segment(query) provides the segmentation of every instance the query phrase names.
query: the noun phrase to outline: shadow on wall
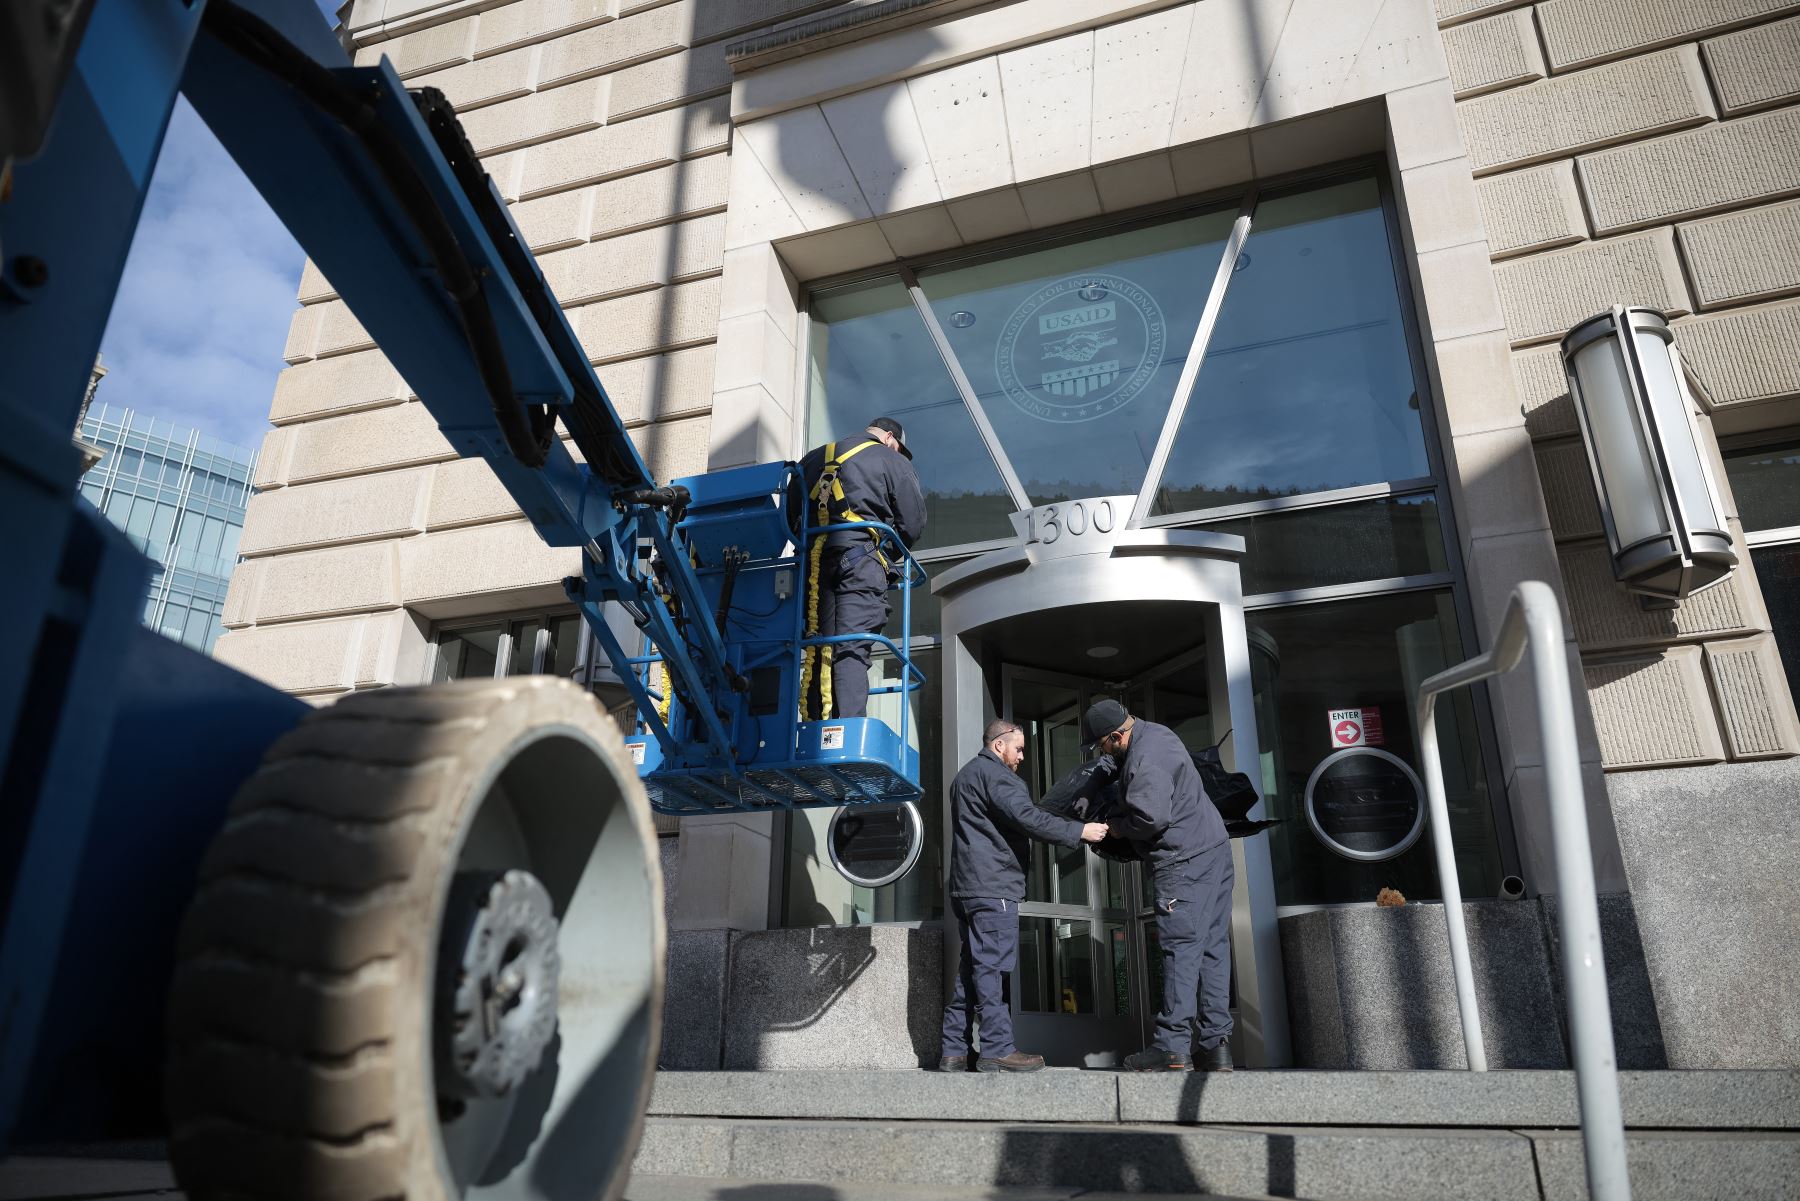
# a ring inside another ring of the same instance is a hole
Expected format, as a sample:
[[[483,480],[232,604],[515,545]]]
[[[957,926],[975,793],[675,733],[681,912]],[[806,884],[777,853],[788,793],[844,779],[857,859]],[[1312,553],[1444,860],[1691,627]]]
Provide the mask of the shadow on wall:
[[[840,927],[796,931],[807,939],[803,974],[798,976],[784,970],[775,978],[760,970],[764,965],[758,964],[744,972],[743,958],[734,946],[733,999],[752,995],[765,1006],[759,1010],[765,1030],[788,1031],[805,1029],[815,1025],[832,1005],[838,1001],[875,962],[877,954],[869,927]]]
[[[1297,1067],[1356,1070],[1464,1069],[1466,1061],[1442,904],[1424,903],[1386,909],[1353,907],[1288,916],[1281,921]],[[1557,964],[1553,897],[1537,902],[1465,901],[1472,967],[1490,1067],[1563,1069],[1568,1063],[1563,1000]],[[1617,1051],[1621,1067],[1662,1068],[1667,1061],[1628,898],[1605,898],[1601,906]]]
[[[899,210],[890,197],[905,186],[909,176],[931,171],[928,164],[906,161],[896,151],[890,137],[896,100],[906,95],[907,83],[901,82],[821,103],[831,133],[821,142],[815,123],[791,120],[776,124],[774,144],[776,162],[762,164],[772,176],[793,181],[802,195],[833,200],[836,212],[822,217],[798,214],[809,229],[847,224]],[[934,27],[914,27],[899,36],[917,50],[912,62],[920,62],[945,43]],[[842,175],[835,169],[840,162],[849,164],[857,194],[844,196]],[[901,111],[915,137],[919,131],[909,103]]]
[[[941,945],[936,927],[856,926],[742,932],[732,935],[723,1066],[728,1069],[795,1068],[850,1068],[889,1069],[927,1065],[935,1060],[942,1003],[938,967]]]
[[[930,170],[927,164],[905,161],[891,142],[892,104],[878,89],[822,103],[836,146],[822,147],[814,128],[797,121],[782,124],[774,145],[776,161],[763,164],[772,173],[792,180],[802,192],[816,198],[839,197],[843,180],[834,167],[840,156],[848,163],[862,197],[877,218],[906,208],[890,201],[905,184],[908,175]],[[1236,23],[1244,55],[1253,65],[1258,92],[1244,108],[1244,118],[1252,125],[1270,120],[1271,110],[1266,94],[1272,61],[1287,12],[1250,0],[1233,0],[1243,13]],[[949,43],[935,26],[914,26],[890,39],[914,48],[913,63],[918,64]],[[1138,116],[1160,120],[1165,127],[1160,149],[1166,148],[1176,106],[1153,94]],[[1108,146],[1094,143],[1094,115],[1089,113],[1089,150],[1083,165],[1119,158]],[[909,105],[901,115],[911,134],[919,133]],[[857,198],[838,198],[840,208],[855,208]],[[944,194],[935,184],[929,189],[945,200],[961,198]],[[905,72],[904,66],[886,64],[888,71]],[[1128,129],[1125,136],[1140,137],[1142,129]],[[1228,28],[1233,22],[1221,21],[1217,28]],[[1114,122],[1114,129],[1131,123]],[[907,88],[905,82],[887,87]],[[822,223],[808,220],[809,228]],[[1010,145],[1000,149],[1010,155]]]
[[[832,870],[812,823],[803,812],[795,811],[785,821],[787,846],[786,892],[781,924],[791,927],[836,926],[843,918],[819,896],[819,884],[822,873]],[[840,881],[842,891],[848,895],[850,886],[847,881]]]

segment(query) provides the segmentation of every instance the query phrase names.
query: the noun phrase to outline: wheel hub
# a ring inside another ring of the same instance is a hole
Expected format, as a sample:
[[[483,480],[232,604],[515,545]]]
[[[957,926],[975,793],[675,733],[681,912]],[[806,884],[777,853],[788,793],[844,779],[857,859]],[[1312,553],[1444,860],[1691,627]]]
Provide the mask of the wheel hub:
[[[527,871],[515,869],[501,875],[462,873],[453,884],[448,929],[465,931],[459,943],[450,939],[439,951],[447,970],[440,991],[437,1051],[439,1094],[469,1099],[502,1097],[523,1082],[538,1066],[557,1029],[556,1000],[560,970],[554,905],[543,885]]]

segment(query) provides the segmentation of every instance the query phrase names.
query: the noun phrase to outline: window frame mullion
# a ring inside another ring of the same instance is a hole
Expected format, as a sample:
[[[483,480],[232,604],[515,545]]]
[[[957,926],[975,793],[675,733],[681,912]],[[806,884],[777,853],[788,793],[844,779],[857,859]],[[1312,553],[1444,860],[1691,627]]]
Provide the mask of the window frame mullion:
[[[928,332],[948,372],[1018,511],[1030,510],[1033,505],[999,439],[976,397],[971,383],[921,288],[915,272],[902,264],[899,268],[899,277]]]
[[[1126,528],[1141,528],[1148,517],[1184,416],[1196,387],[1199,372],[1225,299],[1238,259],[1251,232],[1254,211],[1261,189],[1253,184],[1244,196],[1225,246],[1210,290],[1147,469]]]

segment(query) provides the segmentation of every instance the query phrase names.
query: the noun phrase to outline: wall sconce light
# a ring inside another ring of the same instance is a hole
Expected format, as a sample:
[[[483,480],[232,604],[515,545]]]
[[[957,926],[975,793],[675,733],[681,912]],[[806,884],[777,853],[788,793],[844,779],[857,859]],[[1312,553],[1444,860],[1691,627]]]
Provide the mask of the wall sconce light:
[[[1561,342],[1562,354],[1597,494],[1616,579],[1639,596],[1644,608],[1668,608],[1694,592],[1725,578],[1737,564],[1715,481],[1701,449],[1683,366],[1665,316],[1649,308],[1619,306],[1576,325]]]

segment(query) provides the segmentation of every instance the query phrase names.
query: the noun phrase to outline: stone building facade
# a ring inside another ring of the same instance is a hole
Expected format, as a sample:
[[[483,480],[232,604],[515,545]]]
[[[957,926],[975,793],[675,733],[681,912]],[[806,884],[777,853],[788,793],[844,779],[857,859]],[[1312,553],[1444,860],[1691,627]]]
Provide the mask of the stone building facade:
[[[1564,602],[1623,1062],[1647,1066],[1798,1065],[1800,735],[1790,684],[1800,571],[1779,530],[1800,525],[1800,3],[1794,0],[357,0],[346,22],[359,64],[387,56],[410,84],[442,88],[465,125],[658,478],[799,455],[854,399],[828,397],[831,346],[853,347],[851,323],[875,311],[853,289],[892,277],[953,358],[947,331],[976,306],[932,317],[937,265],[1112,229],[1243,211],[1340,169],[1362,171],[1393,248],[1397,345],[1411,347],[1423,467],[1327,490],[1319,507],[1202,505],[1201,525],[1415,494],[1436,506],[1443,544],[1421,571],[1372,596],[1441,588],[1451,660],[1478,652],[1518,581],[1550,581]],[[576,568],[573,551],[543,546],[482,463],[460,460],[327,282],[308,267],[286,352],[218,647],[222,659],[319,704],[353,691],[476,671],[555,670],[574,665],[560,580]],[[840,905],[806,860],[810,825],[777,815],[692,819],[664,831],[670,914],[672,1067],[915,1063],[932,1055],[940,913],[934,878],[905,901],[851,897]],[[1614,304],[1647,304],[1668,314],[1710,397],[1695,418],[1722,484],[1758,490],[1752,530],[1725,497],[1741,566],[1670,612],[1644,612],[1614,581],[1556,342],[1573,324]],[[1285,995],[1256,1001],[1285,1013],[1296,1063],[1380,1067],[1455,1063],[1461,1055],[1435,907],[1380,911],[1338,896],[1280,908]],[[1487,885],[1466,888],[1499,1064],[1562,1062],[1554,962],[1554,881],[1530,682],[1515,672],[1466,720],[1485,821],[1492,821]],[[1334,601],[1345,586],[1294,590],[1284,603]],[[948,771],[968,733],[946,731],[937,754]],[[801,874],[818,885],[810,918],[793,893]],[[1497,898],[1504,876],[1522,879],[1529,900]],[[972,535],[958,549],[980,553],[1008,540]],[[989,709],[1012,703],[990,679]],[[1397,994],[1415,1013],[1396,1030]]]

